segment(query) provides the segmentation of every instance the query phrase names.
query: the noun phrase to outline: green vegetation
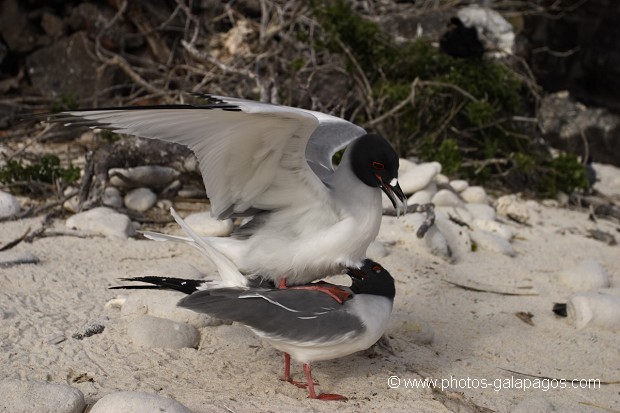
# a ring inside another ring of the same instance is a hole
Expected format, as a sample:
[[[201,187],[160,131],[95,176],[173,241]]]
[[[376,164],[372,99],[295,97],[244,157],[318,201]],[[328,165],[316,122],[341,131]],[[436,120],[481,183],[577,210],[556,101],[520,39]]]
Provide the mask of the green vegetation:
[[[6,165],[0,168],[0,183],[11,185],[13,192],[23,194],[29,194],[33,192],[33,188],[31,184],[36,182],[40,183],[53,184],[59,181],[65,184],[76,182],[80,176],[80,169],[75,166],[70,166],[66,168],[62,168],[58,157],[51,154],[46,154],[37,162],[25,165],[21,161],[13,160],[9,160]]]
[[[77,110],[79,106],[77,96],[70,94],[65,95],[63,94],[56,100],[52,103],[50,109],[52,113],[58,113],[63,111],[72,110]]]
[[[363,124],[388,112],[394,108],[399,107],[392,115],[372,126],[390,139],[402,156],[416,155],[425,160],[441,161],[445,173],[462,177],[478,183],[499,183],[517,190],[532,190],[549,197],[560,191],[569,192],[586,186],[585,169],[573,156],[562,156],[553,160],[548,150],[536,143],[532,132],[513,120],[515,113],[524,113],[533,104],[534,98],[515,72],[504,65],[491,61],[454,58],[443,53],[426,41],[420,40],[395,44],[375,23],[366,20],[353,12],[345,0],[337,0],[329,2],[313,2],[313,12],[325,31],[321,40],[315,40],[315,49],[341,54],[345,60],[347,71],[371,90],[363,90],[369,112],[357,115],[356,122]]]

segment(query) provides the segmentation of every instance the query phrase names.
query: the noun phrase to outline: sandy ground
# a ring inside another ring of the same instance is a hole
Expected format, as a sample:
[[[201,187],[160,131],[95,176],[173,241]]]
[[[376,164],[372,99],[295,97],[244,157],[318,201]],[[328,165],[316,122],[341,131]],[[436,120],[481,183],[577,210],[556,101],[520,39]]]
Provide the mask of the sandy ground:
[[[526,399],[545,398],[559,411],[592,412],[620,411],[620,333],[588,328],[577,330],[565,319],[556,317],[551,310],[553,302],[565,302],[571,291],[553,281],[554,273],[590,258],[599,262],[608,272],[613,286],[620,286],[620,249],[586,237],[586,230],[596,228],[620,236],[617,224],[604,219],[593,224],[584,212],[541,206],[538,216],[531,227],[510,223],[518,233],[513,245],[518,255],[512,257],[482,250],[468,254],[456,263],[448,263],[416,246],[414,232],[405,219],[385,217],[379,239],[392,243],[389,255],[380,261],[398,281],[393,323],[387,331],[393,354],[381,347],[334,361],[316,363],[313,370],[321,391],[341,393],[350,397],[347,402],[325,402],[306,399],[307,392],[277,380],[282,373],[282,355],[240,326],[202,327],[200,348],[176,350],[140,348],[131,343],[125,331],[128,322],[118,309],[103,306],[120,293],[107,287],[118,285],[118,277],[142,275],[147,268],[187,262],[209,274],[213,267],[187,246],[132,239],[124,241],[64,236],[38,239],[33,244],[19,244],[14,250],[29,250],[41,259],[40,263],[0,269],[0,377],[67,383],[81,390],[90,405],[108,393],[123,390],[136,390],[172,396],[195,412],[275,412],[328,411],[361,412],[404,411],[435,412],[492,410],[505,413]],[[523,389],[518,380],[536,380],[507,370],[559,379],[597,379],[614,383],[594,389]],[[0,223],[0,246],[39,225],[40,218]],[[512,296],[465,290],[444,281],[474,282],[538,294],[530,296]],[[97,320],[106,326],[104,332],[79,341],[70,336],[84,324]],[[405,388],[405,381],[427,378],[442,380],[450,389]],[[403,327],[403,320],[415,321],[432,331],[432,342],[425,342],[429,332]],[[515,316],[516,312],[531,312],[533,327]],[[389,388],[389,376],[397,376],[401,387]],[[68,338],[54,345],[60,334]],[[300,376],[301,368],[296,365],[293,372]]]

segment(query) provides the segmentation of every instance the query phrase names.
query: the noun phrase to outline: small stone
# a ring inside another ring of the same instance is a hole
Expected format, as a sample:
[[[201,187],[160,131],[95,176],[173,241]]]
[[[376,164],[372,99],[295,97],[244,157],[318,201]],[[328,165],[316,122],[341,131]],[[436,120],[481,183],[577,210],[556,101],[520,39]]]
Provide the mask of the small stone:
[[[85,400],[81,391],[77,389],[64,384],[55,384],[46,382],[6,379],[0,382],[0,412],[21,413],[82,413],[86,406]]]
[[[99,207],[74,215],[66,221],[66,227],[82,230],[116,239],[123,239],[135,235],[135,230],[129,218],[125,215],[118,213],[113,210],[106,207]]]
[[[375,261],[379,261],[382,258],[387,256],[390,253],[384,243],[378,240],[374,240],[369,246],[366,253],[367,257]]]
[[[454,180],[449,182],[449,184],[455,192],[460,193],[467,189],[469,186],[468,182],[464,180]]]
[[[419,317],[411,315],[399,314],[392,314],[390,321],[386,330],[388,333],[392,333],[400,336],[404,336],[407,341],[420,345],[430,345],[434,338],[434,333],[430,325],[425,321]]]
[[[195,155],[193,153],[189,155],[188,155],[186,159],[184,160],[183,165],[183,169],[187,172],[195,172],[200,173],[199,164],[197,159]]]
[[[78,212],[79,202],[79,197],[77,194],[77,190],[72,187],[68,187],[64,190],[63,195],[66,196],[70,195],[71,193],[75,193],[75,195],[66,200],[63,204],[63,208],[68,211],[74,213]]]
[[[20,212],[21,208],[20,204],[17,200],[12,194],[0,191],[0,218],[7,218],[12,217],[16,215]]]
[[[137,413],[151,413],[155,412],[178,413],[193,413],[189,409],[174,399],[142,392],[126,391],[109,394],[97,401],[88,413],[122,413],[126,412]]]
[[[197,234],[201,236],[224,237],[230,235],[233,229],[233,223],[231,219],[219,220],[211,216],[209,212],[200,212],[188,215],[185,219],[185,221]]]
[[[149,165],[125,169],[121,168],[111,168],[108,172],[109,180],[110,185],[121,188],[135,188],[139,187],[158,188],[163,188],[170,183],[179,177],[180,173],[176,170],[170,167],[154,165]]]
[[[0,251],[0,268],[6,268],[11,267],[16,265],[29,264],[35,264],[39,263],[39,259],[35,255],[28,251],[24,250],[18,250],[8,249],[10,250]]]
[[[440,206],[455,207],[464,206],[462,201],[457,194],[450,190],[446,189],[441,189],[432,197],[432,203],[439,207]]]
[[[465,207],[472,215],[476,219],[484,219],[492,221],[496,219],[496,210],[491,206],[486,204],[470,203],[466,203]]]
[[[431,162],[418,165],[405,172],[398,180],[402,190],[406,195],[410,195],[426,187],[437,174],[441,172],[441,165],[437,162]]]
[[[561,271],[555,275],[555,280],[560,283],[568,287],[574,291],[591,291],[609,287],[610,283],[609,276],[605,270],[597,261],[591,260],[585,260],[574,266],[569,267]]]
[[[182,184],[180,180],[174,180],[163,189],[160,193],[160,197],[165,198],[171,198],[178,194],[179,190],[182,188]]]
[[[511,257],[515,256],[516,254],[510,242],[503,238],[483,230],[479,230],[470,231],[470,236],[472,241],[480,248],[489,251],[498,252]]]
[[[130,209],[141,212],[144,212],[154,206],[157,200],[157,195],[148,188],[144,187],[140,187],[132,190],[127,193],[124,198],[124,203],[127,208]]]
[[[450,180],[447,176],[440,173],[435,176],[434,181],[437,185],[448,185],[450,181]]]
[[[498,214],[508,217],[520,223],[525,224],[530,221],[531,217],[529,208],[525,202],[516,195],[513,194],[509,195],[505,195],[496,200],[495,206]]]
[[[102,200],[103,205],[108,206],[114,208],[119,208],[123,206],[123,199],[120,192],[116,187],[109,186],[105,188],[103,193]]]
[[[556,411],[555,406],[545,397],[541,396],[537,396],[523,400],[516,405],[511,411],[511,413],[548,413]]]
[[[90,337],[97,334],[101,334],[105,330],[105,326],[96,320],[95,322],[90,322],[83,326],[75,332],[71,337],[78,340],[82,340],[85,338]]]
[[[479,186],[471,186],[467,188],[460,194],[463,200],[468,203],[481,204],[488,204],[489,201],[486,192],[483,187]]]
[[[197,329],[190,325],[173,321],[166,319],[147,315],[134,319],[127,327],[127,334],[135,345],[153,348],[193,348],[197,347],[200,337]]]

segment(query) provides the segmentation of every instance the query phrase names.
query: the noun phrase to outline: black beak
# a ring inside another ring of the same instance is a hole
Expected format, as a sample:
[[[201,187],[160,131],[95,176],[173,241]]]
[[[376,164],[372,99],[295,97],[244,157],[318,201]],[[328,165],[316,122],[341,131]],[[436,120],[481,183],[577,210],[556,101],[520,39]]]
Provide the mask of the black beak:
[[[366,278],[367,276],[361,269],[351,268],[347,268],[346,271],[347,275],[349,275],[354,281],[357,280],[362,280]]]
[[[382,177],[377,176],[380,183],[380,187],[390,200],[394,208],[396,209],[397,217],[400,216],[401,210],[401,202],[403,206],[403,216],[407,211],[407,205],[406,198],[397,180],[393,179],[391,183],[386,183],[380,178]]]

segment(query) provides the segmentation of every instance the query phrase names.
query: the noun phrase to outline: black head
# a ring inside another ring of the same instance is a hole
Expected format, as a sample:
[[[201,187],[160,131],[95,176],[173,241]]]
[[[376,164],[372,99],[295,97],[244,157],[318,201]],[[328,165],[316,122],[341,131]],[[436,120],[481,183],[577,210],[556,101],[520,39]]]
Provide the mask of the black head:
[[[351,162],[352,170],[359,179],[367,185],[373,187],[379,187],[384,191],[391,201],[394,207],[400,213],[400,205],[398,201],[404,204],[406,199],[397,181],[399,164],[399,157],[387,140],[381,136],[376,134],[366,134],[355,141],[351,147]]]
[[[351,290],[356,294],[368,294],[384,296],[390,298],[394,298],[395,294],[395,289],[394,280],[388,271],[384,269],[381,265],[367,258],[360,269],[348,268],[347,273],[352,279],[352,283]]]

